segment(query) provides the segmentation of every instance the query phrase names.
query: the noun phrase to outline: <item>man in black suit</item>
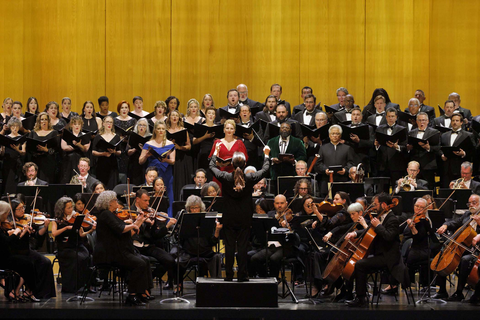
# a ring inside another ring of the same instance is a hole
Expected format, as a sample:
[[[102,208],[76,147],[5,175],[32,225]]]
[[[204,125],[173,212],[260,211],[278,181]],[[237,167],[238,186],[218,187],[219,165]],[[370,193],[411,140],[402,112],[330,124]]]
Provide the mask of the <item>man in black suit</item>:
[[[201,190],[203,186],[207,181],[206,173],[206,169],[200,168],[196,170],[194,178],[194,184],[188,184],[182,187],[180,195],[180,197],[182,201],[186,201],[187,196],[184,196],[184,190],[187,189],[196,189]]]
[[[473,169],[473,165],[470,161],[466,161],[461,164],[461,178],[463,178],[463,181],[459,182],[458,187],[462,189],[471,189],[473,193],[478,194],[480,194],[480,182],[473,180],[472,179]],[[457,181],[458,180],[454,180],[450,182],[449,187],[451,189],[453,189]]]
[[[411,189],[408,191],[423,190],[428,190],[428,181],[417,178],[417,176],[420,172],[420,164],[416,161],[411,161],[408,163],[407,172],[408,174],[407,179],[402,178],[397,181],[397,186],[395,189],[395,194],[399,193],[402,189],[402,185],[405,183],[410,185]]]
[[[348,94],[345,96],[344,103],[344,108],[338,112],[334,113],[333,120],[334,123],[337,124],[349,121],[353,120],[352,119],[351,115],[354,108],[356,108],[354,102],[354,98],[352,95]]]
[[[337,100],[338,98],[338,103],[331,105],[330,107],[339,111],[345,108],[345,99],[346,97],[349,93],[347,89],[343,87],[341,87],[336,90]]]
[[[246,85],[244,84],[239,84],[236,88],[239,94],[239,102],[244,105],[247,105],[251,108],[260,108],[261,104],[261,103],[250,99],[249,97],[248,99],[248,89]]]
[[[380,216],[376,217],[371,220],[371,228],[375,231],[376,236],[371,245],[373,255],[360,260],[355,264],[353,276],[356,283],[356,298],[353,300],[347,300],[346,303],[349,307],[367,307],[368,303],[366,299],[367,291],[367,274],[386,267],[393,277],[403,285],[409,285],[409,279],[405,275],[405,267],[402,260],[399,248],[400,247],[399,232],[399,221],[393,212],[387,208],[392,202],[392,198],[388,195],[383,193],[375,197],[374,204],[378,212],[386,212]],[[362,237],[370,228],[359,231],[350,232],[346,235],[345,240]]]
[[[303,124],[309,126],[315,126],[315,115],[321,111],[315,108],[316,102],[316,97],[312,94],[307,94],[304,99],[304,103],[305,107],[303,111],[297,112],[293,117],[293,119],[297,121],[298,123]]]
[[[445,114],[438,117],[434,119],[434,126],[439,126],[449,128],[451,128],[451,117],[453,114],[455,110],[455,105],[453,101],[451,100],[446,100],[444,104],[444,108]]]
[[[427,141],[424,145],[421,141],[418,145],[422,148],[415,148],[411,145],[407,144],[407,150],[410,160],[416,161],[420,163],[421,172],[419,176],[427,181],[430,188],[435,190],[435,172],[437,169],[437,161],[436,156],[440,148],[440,144],[432,145]],[[428,126],[429,120],[428,115],[424,112],[418,113],[416,118],[417,128],[409,132],[409,136],[424,140],[431,138],[432,136],[440,134],[439,131]]]
[[[217,113],[216,117],[215,122],[220,122],[222,125],[227,119],[231,118],[233,119],[238,118],[238,116],[234,118],[233,116],[229,117],[221,116],[220,111],[220,109],[222,109],[226,111],[231,114],[237,114],[240,112],[239,97],[239,92],[235,89],[230,89],[227,94],[228,103],[227,106],[225,106],[216,111],[218,112]]]
[[[259,136],[263,136],[263,132],[260,130],[256,135],[253,131],[249,134],[244,133],[243,137],[237,137],[242,140],[247,150],[248,156],[247,166],[253,166],[256,168],[260,168],[261,165],[259,155],[259,148],[263,148],[264,144],[260,139]],[[236,125],[247,127],[253,126],[253,121],[251,115],[250,107],[245,104],[240,107],[240,122]]]
[[[364,164],[365,173],[371,172],[370,159],[372,155],[373,141],[374,132],[373,128],[369,126],[369,138],[367,139],[361,139],[356,135],[352,133],[350,137],[352,141],[345,141],[345,145],[346,144],[353,148],[354,152],[354,164],[357,165],[360,163]],[[362,123],[362,113],[359,107],[354,107],[351,112],[351,124],[347,126],[353,128],[365,126],[368,126],[367,124]],[[346,101],[346,105],[352,102],[348,101],[350,95],[347,95]]]
[[[313,94],[313,89],[310,87],[306,86],[302,88],[301,97],[303,101],[305,100],[305,96],[308,94]],[[305,103],[303,103],[301,104],[293,107],[292,116],[293,118],[297,113],[302,112],[305,108]],[[321,110],[321,106],[319,109]]]
[[[455,110],[463,114],[465,121],[464,119],[464,123],[468,123],[467,122],[472,120],[472,115],[470,110],[462,107],[460,106],[461,102],[460,94],[453,92],[450,94],[449,93],[448,99],[453,101],[455,105]]]
[[[278,104],[277,102],[277,98],[273,95],[269,95],[266,100],[265,105],[262,111],[258,112],[255,116],[255,120],[259,120],[260,119],[265,121],[266,122],[272,122],[276,120],[276,108]]]
[[[407,165],[406,156],[406,138],[403,142],[397,141],[394,143],[388,140],[386,145],[380,145],[376,138],[374,141],[374,145],[376,153],[376,165],[378,168],[378,177],[390,177],[391,186],[395,185],[395,182],[403,176],[403,173]],[[389,108],[386,113],[386,118],[387,124],[379,126],[376,131],[387,135],[394,135],[404,129],[404,126],[396,125],[397,117],[397,111],[393,108]],[[407,133],[405,131],[405,138],[407,137]]]
[[[385,112],[386,102],[385,98],[382,96],[377,96],[374,100],[374,105],[376,112],[376,113],[369,116],[368,117],[366,122],[370,125],[377,127],[381,125],[385,125],[387,123],[386,118]]]
[[[472,133],[462,130],[463,116],[459,113],[452,114],[451,121],[452,131],[450,132],[443,133],[441,137],[441,146],[451,147],[449,146],[458,147],[463,147],[458,151],[454,151],[452,156],[447,157],[440,150],[442,162],[442,171],[440,178],[442,187],[446,189],[451,181],[460,178],[460,170],[461,164],[465,161],[471,161],[473,156],[473,151],[476,144]]]
[[[348,171],[354,164],[354,151],[350,146],[340,143],[342,131],[342,128],[338,125],[332,125],[329,129],[330,142],[322,146],[319,151],[319,158],[315,166],[315,170],[320,176],[320,195],[326,195],[328,191],[328,183],[330,174],[333,174],[333,182],[343,182],[348,181]],[[340,166],[343,168],[339,171],[335,172],[328,169],[333,166]]]
[[[154,187],[153,186],[153,182],[158,176],[158,171],[156,167],[154,166],[149,166],[145,171],[145,183],[140,186]]]
[[[79,175],[74,175],[70,181],[71,184],[81,184],[83,188],[82,189],[84,193],[91,193],[93,192],[92,188],[93,184],[97,182],[98,180],[92,176],[89,172],[90,168],[90,159],[85,157],[81,157],[78,164]]]
[[[33,162],[27,162],[23,167],[23,172],[27,179],[28,180],[18,183],[18,186],[27,186],[44,185],[48,185],[48,182],[42,180],[38,178],[37,179],[38,170],[38,166]]]
[[[271,87],[270,91],[270,95],[272,95],[276,97],[277,99],[277,103],[285,105],[286,109],[287,109],[288,117],[292,116],[291,115],[291,110],[290,103],[284,100],[281,100],[282,88],[283,87],[279,84],[273,84]]]
[[[429,121],[432,125],[433,124],[433,120],[435,117],[435,109],[432,107],[424,104],[424,102],[426,98],[425,94],[423,90],[419,89],[415,91],[415,95],[414,96],[420,103],[420,107],[419,112],[424,112],[428,115]],[[411,114],[411,109],[410,111],[408,106],[405,110],[406,113],[410,112]]]
[[[285,105],[279,104],[276,108],[276,120],[272,122],[272,124],[280,127],[282,123],[286,123],[290,124],[291,130],[292,135],[299,139],[303,138],[302,132],[300,126],[298,122],[288,117],[288,113]],[[264,137],[264,141],[267,141],[275,137],[270,132],[270,124],[265,131]]]

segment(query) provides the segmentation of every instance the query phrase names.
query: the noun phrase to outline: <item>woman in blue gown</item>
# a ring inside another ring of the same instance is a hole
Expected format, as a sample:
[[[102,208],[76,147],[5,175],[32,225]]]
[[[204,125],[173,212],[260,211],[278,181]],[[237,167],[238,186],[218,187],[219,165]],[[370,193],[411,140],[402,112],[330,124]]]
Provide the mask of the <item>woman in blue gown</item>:
[[[175,153],[174,144],[166,138],[166,124],[162,121],[157,121],[154,126],[153,132],[151,140],[144,144],[142,152],[139,158],[139,164],[142,165],[147,161],[147,167],[154,166],[157,168],[160,177],[162,177],[166,187],[167,194],[169,199],[173,199],[173,166],[175,163]],[[160,158],[150,152],[148,148],[152,149],[160,156],[166,153],[170,150],[173,150],[166,156]],[[171,201],[168,211],[168,215],[172,218],[172,205],[173,201]]]

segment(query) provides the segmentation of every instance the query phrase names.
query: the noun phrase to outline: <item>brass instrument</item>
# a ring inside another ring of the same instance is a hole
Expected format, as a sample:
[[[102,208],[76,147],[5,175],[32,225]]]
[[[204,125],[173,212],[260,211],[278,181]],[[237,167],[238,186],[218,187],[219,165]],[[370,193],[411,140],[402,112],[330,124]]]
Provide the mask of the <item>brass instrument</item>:
[[[401,182],[400,188],[401,188],[405,191],[411,191],[412,187],[412,186],[409,181],[411,178],[411,176],[410,175],[406,175],[403,179],[402,184]]]
[[[364,181],[365,172],[364,167],[362,163],[359,163],[356,168],[356,172],[354,180],[354,183],[363,183]]]
[[[453,189],[467,189],[466,185],[464,184],[465,180],[465,178],[460,178],[456,180],[455,181],[455,182],[452,188]]]

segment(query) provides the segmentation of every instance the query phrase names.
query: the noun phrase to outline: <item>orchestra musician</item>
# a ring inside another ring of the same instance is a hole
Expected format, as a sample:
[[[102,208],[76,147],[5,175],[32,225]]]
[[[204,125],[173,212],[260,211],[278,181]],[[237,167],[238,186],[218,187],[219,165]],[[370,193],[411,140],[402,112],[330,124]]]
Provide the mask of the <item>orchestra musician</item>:
[[[75,231],[72,229],[76,214],[73,209],[74,205],[73,200],[68,197],[61,197],[55,204],[54,212],[56,220],[52,222],[52,234],[57,244],[58,251],[57,255],[62,275],[62,292],[67,293],[74,293],[86,283],[88,279],[88,268],[90,260],[90,255],[87,249],[81,241],[77,241]],[[81,227],[78,235],[83,238],[88,234],[94,232],[95,226],[86,232]],[[78,254],[78,264],[76,264]]]
[[[478,194],[480,194],[480,182],[473,180],[472,181],[473,168],[473,164],[470,162],[466,161],[461,164],[461,176],[460,180],[454,180],[449,183],[449,188],[452,189],[456,188],[465,189],[471,189],[473,193]]]
[[[390,208],[393,199],[388,195],[383,193],[375,197],[374,204],[379,215],[371,220],[370,225],[376,235],[371,244],[374,255],[367,257],[356,262],[353,275],[356,285],[356,298],[353,300],[347,300],[346,303],[349,307],[367,307],[367,302],[366,298],[367,292],[367,278],[368,274],[381,268],[387,268],[392,276],[407,287],[408,279],[404,279],[404,267],[399,248],[400,243],[399,236],[399,226],[398,219]],[[362,237],[370,228],[360,231],[354,231],[346,235],[345,240]]]
[[[408,164],[407,171],[408,175],[405,177],[398,180],[396,184],[395,193],[397,194],[401,191],[405,189],[404,187],[408,185],[410,190],[404,190],[407,191],[424,190],[428,190],[428,181],[417,178],[420,171],[420,164],[416,161],[410,161]]]
[[[134,222],[132,218],[125,220],[121,220],[115,213],[118,207],[118,202],[116,193],[112,191],[106,191],[98,196],[95,205],[97,209],[101,211],[97,221],[97,241],[93,257],[94,264],[114,264],[129,271],[128,284],[128,296],[125,301],[126,304],[132,306],[141,306],[145,305],[147,301],[153,298],[149,293],[153,285],[149,259],[139,253],[135,248],[132,241],[132,234],[138,232],[141,226],[148,217],[144,214],[139,214]]]
[[[79,170],[78,174],[73,176],[70,181],[70,184],[78,184],[82,185],[82,189],[84,193],[90,193],[94,190],[92,189],[93,185],[99,181],[95,178],[89,173],[90,169],[90,159],[86,157],[83,157],[79,159],[78,166],[78,170]]]
[[[468,276],[473,266],[476,257],[466,251],[462,257],[458,268],[459,272],[457,288],[450,298],[446,290],[446,277],[440,276],[437,277],[437,284],[439,287],[439,291],[432,297],[439,299],[445,299],[448,301],[461,301],[465,298],[463,294],[463,290],[467,282]],[[471,217],[473,220],[470,224],[477,233],[480,233],[480,215],[477,214],[480,212],[480,196],[476,194],[472,194],[469,198],[468,207],[470,208],[462,215],[458,215],[449,221],[445,222],[437,231],[438,234],[442,235],[448,230],[454,232],[464,225]]]

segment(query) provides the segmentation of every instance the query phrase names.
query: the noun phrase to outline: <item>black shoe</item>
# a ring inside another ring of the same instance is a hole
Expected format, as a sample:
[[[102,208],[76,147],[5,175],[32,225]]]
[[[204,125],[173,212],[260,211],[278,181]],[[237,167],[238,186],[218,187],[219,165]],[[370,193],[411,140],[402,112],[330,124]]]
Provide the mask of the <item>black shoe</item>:
[[[224,278],[224,281],[231,282],[233,281],[233,278]]]
[[[447,292],[438,292],[432,296],[431,297],[431,298],[436,299],[447,299],[449,297]]]
[[[387,295],[394,295],[398,294],[398,287],[394,287],[394,288],[387,289],[383,289],[381,290],[382,294]]]
[[[247,277],[245,278],[240,278],[236,281],[239,282],[249,282],[249,278]]]
[[[455,293],[446,299],[446,301],[455,302],[459,302],[463,300],[464,300],[465,297],[464,297],[463,293],[459,292],[461,293],[456,292]]]
[[[467,302],[471,304],[478,304],[480,301],[479,295],[478,297],[476,294],[473,294]]]
[[[147,304],[149,300],[147,295],[145,294],[141,294],[137,295],[137,298],[142,302],[146,304],[146,302]]]
[[[144,306],[147,304],[143,302],[136,296],[134,295],[130,295],[126,298],[125,303],[126,305],[133,306]]]
[[[349,299],[345,299],[346,295],[346,292],[342,291],[341,293],[336,296],[335,297],[333,300],[334,303],[338,303],[343,301],[344,303],[346,300],[350,300],[354,298],[353,297]]]
[[[358,297],[353,300],[348,300],[346,301],[346,305],[349,307],[356,307],[360,308],[367,307],[368,305],[368,303],[365,298],[360,298]]]

